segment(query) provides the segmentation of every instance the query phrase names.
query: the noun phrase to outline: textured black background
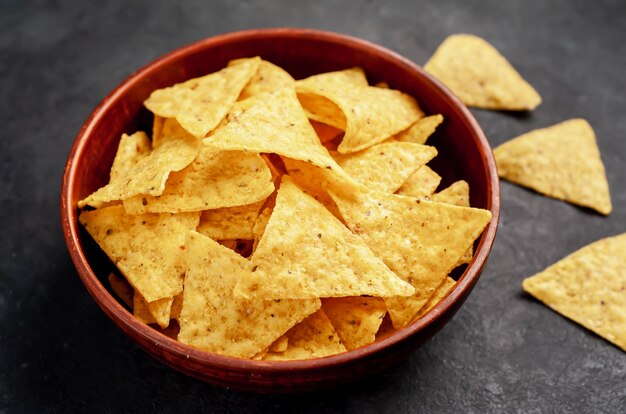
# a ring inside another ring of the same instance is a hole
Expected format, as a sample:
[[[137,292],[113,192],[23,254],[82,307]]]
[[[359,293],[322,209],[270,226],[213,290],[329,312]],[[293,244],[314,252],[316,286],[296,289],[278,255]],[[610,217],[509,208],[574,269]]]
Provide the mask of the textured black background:
[[[271,1],[157,2],[109,1],[44,2],[0,0],[0,412],[81,411],[184,411],[196,409],[219,412],[309,411],[400,412],[626,412],[626,354],[523,295],[520,281],[597,238],[626,231],[626,77],[626,2],[614,1],[366,1]],[[500,50],[543,96],[544,103],[528,117],[473,110],[493,146],[530,129],[546,126],[573,117],[585,117],[594,126],[608,173],[615,210],[608,219],[505,183],[502,187],[502,216],[498,237],[486,270],[468,302],[442,332],[402,364],[376,378],[334,390],[301,396],[254,396],[213,387],[181,375],[145,355],[106,318],[86,292],[74,270],[62,238],[58,202],[63,165],[76,132],[99,101],[131,72],[174,48],[211,35],[241,29],[274,26],[314,27],[346,33],[379,43],[422,64],[449,33],[466,32],[483,36]]]

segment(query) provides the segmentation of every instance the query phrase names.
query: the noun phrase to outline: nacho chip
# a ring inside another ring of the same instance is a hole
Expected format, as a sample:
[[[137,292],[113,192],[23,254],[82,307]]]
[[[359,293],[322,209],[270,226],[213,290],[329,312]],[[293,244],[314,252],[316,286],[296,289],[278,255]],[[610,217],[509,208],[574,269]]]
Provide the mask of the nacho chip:
[[[283,352],[287,349],[289,342],[289,337],[286,335],[284,335],[279,338],[269,347],[268,351],[279,353]]]
[[[424,165],[412,174],[397,191],[396,194],[419,198],[420,198],[432,195],[441,182],[441,177],[427,165]]]
[[[320,141],[320,143],[325,144],[334,140],[345,132],[342,130],[326,124],[312,120],[310,122],[316,133]]]
[[[544,195],[593,209],[605,215],[611,214],[612,208],[609,189],[604,167],[593,130],[586,120],[580,119],[573,119],[550,127],[531,131],[501,145],[494,150],[494,154],[500,177],[512,182],[532,189]]]
[[[283,166],[280,157],[275,154],[262,154],[261,156],[266,164],[270,171],[272,176],[272,180],[275,186],[279,183],[281,178],[285,171]]]
[[[204,211],[201,216],[199,225],[196,231],[215,240],[236,239],[253,239],[253,227],[265,200],[258,202],[241,206]]]
[[[332,154],[340,166],[350,175],[361,183],[374,190],[392,193],[399,189],[413,173],[437,155],[437,150],[433,147],[406,142],[395,142],[391,141],[375,145],[365,150],[350,154]]]
[[[378,88],[347,81],[337,82],[326,74],[320,74],[296,82],[296,88],[302,105],[308,113],[319,108],[319,102],[310,102],[310,95],[320,96],[334,103],[343,113],[345,120],[345,135],[337,150],[341,153],[349,153],[359,151],[381,142],[393,135],[407,128],[424,115],[415,100],[408,95],[396,90]],[[318,118],[311,118],[342,129],[342,125],[338,123],[331,123]],[[333,117],[340,119],[338,115]]]
[[[420,318],[442,300],[452,289],[455,286],[456,282],[455,280],[448,276],[443,281],[436,289],[433,294],[429,299],[419,311],[416,318]]]
[[[238,151],[221,151],[206,147],[202,147],[196,159],[185,169],[171,175],[166,184],[165,189],[159,197],[137,196],[124,201],[124,206],[129,213],[133,214],[171,212],[171,213],[209,210],[251,204],[264,199],[275,190],[270,171],[261,157],[257,154]]]
[[[108,184],[78,203],[79,208],[96,203],[101,203],[118,200],[124,200],[139,194],[157,196],[163,193],[166,181],[171,172],[180,171],[192,162],[198,153],[199,143],[197,139],[180,129],[181,134],[161,136],[161,144],[146,155],[144,154],[148,139],[144,132],[138,132],[131,136],[123,135],[118,152],[123,151],[125,155],[120,154],[119,170],[115,169]]]
[[[263,94],[287,87],[293,87],[295,81],[291,75],[281,68],[265,60],[261,60],[257,70],[248,83],[241,92],[238,99],[242,101],[252,97],[256,97]],[[229,67],[243,63],[249,59],[243,58],[230,61],[228,65]]]
[[[133,299],[133,306],[134,316],[142,322],[146,324],[157,324],[162,328],[168,328],[171,319],[178,319],[182,306],[182,292],[172,298],[165,298],[148,303],[138,292],[135,292]]]
[[[215,128],[226,115],[237,99],[244,87],[250,80],[256,72],[261,62],[260,58],[243,59],[238,63],[211,74],[183,82],[170,87],[153,91],[144,104],[153,114],[166,118],[175,118],[186,131],[196,137],[201,138]]]
[[[205,145],[216,149],[272,153],[309,162],[324,168],[338,168],[336,163],[321,144],[298,102],[294,91],[287,88],[268,94],[249,109],[218,130],[211,136],[202,140]]]
[[[385,193],[366,191],[355,192],[351,195],[339,192],[331,187],[329,191],[350,229],[361,237],[366,243],[396,274],[416,288],[416,295],[406,298],[386,298],[385,302],[395,327],[400,328],[411,322],[436,289],[454,267],[460,258],[480,234],[491,219],[491,211],[456,206]]]
[[[235,294],[248,298],[277,299],[297,299],[367,295],[380,296],[407,296],[413,294],[413,288],[399,278],[356,236],[314,199],[303,192],[289,178],[284,177],[278,192],[275,206],[264,233],[251,259],[254,271],[240,277]]]
[[[321,305],[319,299],[293,301],[289,300],[264,301],[260,300],[250,301],[233,296],[233,289],[238,279],[246,277],[250,272],[250,265],[249,261],[211,239],[196,232],[190,232],[187,237],[186,248],[187,273],[185,279],[183,306],[179,320],[180,327],[179,340],[198,349],[236,357],[249,358],[262,351],[303,319],[317,310]]]
[[[108,281],[113,291],[118,298],[129,308],[133,308],[133,296],[134,292],[132,287],[122,278],[118,276],[114,273],[110,273],[108,277]]]
[[[442,123],[444,119],[442,115],[438,114],[424,117],[420,119],[408,128],[407,129],[396,134],[393,138],[402,142],[410,142],[420,144],[424,144],[434,132],[438,126]]]
[[[370,297],[346,297],[342,298],[330,298],[322,299],[322,308],[330,320],[345,347],[349,350],[351,350],[374,342],[378,331],[387,311],[384,301],[380,298]]]
[[[539,273],[523,281],[523,289],[560,314],[578,323],[626,351],[626,233],[613,237],[602,239],[580,249]]]
[[[81,212],[79,219],[88,232],[136,290],[149,302],[174,296],[182,291],[185,268],[183,250],[186,232],[196,229],[201,213],[128,215],[122,205]]]
[[[163,129],[165,124],[166,118],[161,117],[155,114],[153,119],[152,138],[152,147],[156,148],[160,145],[160,141],[163,134]]]
[[[464,34],[459,34],[448,37],[439,47],[423,68],[442,82],[467,105],[481,108],[501,110],[534,110],[541,102],[541,98],[532,86],[526,82],[505,58],[491,45],[483,39],[476,36]]]
[[[430,198],[432,201],[446,203],[464,207],[470,207],[470,201],[469,184],[463,180],[459,180],[440,192],[433,194]],[[471,246],[457,264],[457,266],[468,263],[470,263],[473,257],[473,246]]]
[[[305,359],[318,358],[335,354],[345,352],[346,348],[341,343],[336,331],[323,310],[320,309],[290,330],[285,336],[288,338],[287,348],[282,352],[276,352],[271,350],[262,358],[266,360],[300,360]]]

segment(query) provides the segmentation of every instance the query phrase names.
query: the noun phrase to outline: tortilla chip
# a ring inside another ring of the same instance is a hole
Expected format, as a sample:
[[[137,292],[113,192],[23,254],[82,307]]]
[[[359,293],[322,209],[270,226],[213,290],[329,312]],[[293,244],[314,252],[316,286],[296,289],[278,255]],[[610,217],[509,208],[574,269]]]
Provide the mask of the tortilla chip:
[[[303,192],[288,177],[284,177],[278,192],[275,206],[264,233],[251,259],[254,271],[240,277],[235,294],[248,298],[277,299],[297,299],[367,295],[378,296],[407,296],[414,293],[413,288],[398,277],[356,236],[314,199]]]
[[[291,75],[281,68],[265,60],[261,60],[255,73],[241,92],[238,99],[242,101],[252,97],[256,97],[265,93],[270,92],[287,87],[293,87],[295,81]],[[237,65],[249,59],[246,58],[233,60],[229,62],[228,66]]]
[[[411,322],[436,289],[454,267],[464,253],[481,233],[491,219],[491,212],[487,210],[455,206],[391,194],[368,191],[361,191],[349,194],[339,192],[331,187],[329,191],[350,229],[361,237],[366,243],[396,274],[416,288],[415,296],[405,298],[386,298],[385,302],[395,327],[400,328]]]
[[[138,292],[135,292],[133,299],[133,304],[134,316],[142,322],[146,324],[157,324],[162,328],[168,328],[171,319],[178,319],[182,306],[182,293],[177,295],[172,298],[165,298],[148,303]]]
[[[284,335],[279,338],[269,347],[269,351],[273,352],[278,353],[284,352],[287,348],[289,343],[289,337],[285,335]]]
[[[273,206],[264,206],[259,214],[256,219],[253,228],[253,251],[255,251],[257,247],[259,242],[263,235],[265,231],[265,229],[273,211]]]
[[[218,130],[211,136],[202,140],[205,145],[214,148],[226,150],[237,150],[251,152],[273,153],[309,162],[324,168],[338,168],[336,163],[321,144],[300,106],[293,90],[287,88],[268,94],[249,109]]]
[[[467,105],[481,108],[501,110],[534,110],[541,102],[541,98],[532,86],[525,81],[506,59],[491,45],[483,39],[473,35],[459,34],[448,37],[439,47],[423,68],[442,82]]]
[[[288,344],[286,349],[282,352],[275,352],[271,350],[265,355],[263,359],[268,360],[297,360],[317,358],[336,354],[347,351],[341,342],[338,335],[330,321],[323,311],[320,309],[290,330],[285,336],[288,338]]]
[[[470,193],[469,184],[463,180],[459,180],[440,192],[433,194],[430,198],[432,201],[446,203],[464,207],[470,207]],[[471,246],[457,264],[457,266],[468,263],[470,263],[473,257],[473,246]]]
[[[183,304],[179,321],[180,326],[179,341],[199,349],[235,357],[249,358],[262,351],[302,320],[320,308],[319,299],[293,301],[289,300],[264,301],[260,300],[250,301],[233,296],[233,289],[239,278],[243,278],[250,273],[250,265],[249,261],[211,239],[196,232],[189,232],[185,246],[187,266]]]
[[[501,145],[494,150],[494,154],[500,177],[512,182],[532,189],[544,195],[593,209],[605,215],[611,214],[612,208],[609,189],[604,167],[592,127],[583,119],[573,119],[550,127],[531,131]]]
[[[272,180],[275,186],[279,183],[282,176],[285,172],[284,165],[277,165],[278,163],[282,164],[280,157],[274,154],[262,154],[261,156],[266,164],[270,171],[272,176]]]
[[[311,102],[311,95],[317,95],[333,102],[343,113],[345,120],[345,128],[338,122],[331,123],[322,119],[313,117],[311,118],[345,130],[344,138],[338,148],[339,153],[349,153],[359,151],[378,143],[407,128],[424,115],[417,103],[412,97],[399,91],[368,86],[360,83],[348,80],[337,81],[331,74],[320,74],[296,82],[296,89],[302,105],[309,114],[313,111],[319,111],[320,102]],[[332,119],[340,119],[339,115],[334,115]]]
[[[542,272],[524,280],[523,289],[560,314],[578,323],[626,351],[626,233],[613,237],[602,239],[582,248],[549,267]]]
[[[161,117],[155,114],[153,119],[152,138],[152,147],[156,148],[159,146],[161,138],[163,134],[163,129],[165,124],[166,118]]]
[[[260,200],[262,201],[251,204],[235,207],[204,211],[201,216],[199,225],[196,231],[215,240],[236,239],[253,239],[253,227],[265,200]]]
[[[415,318],[420,318],[442,300],[452,289],[455,286],[456,282],[455,280],[448,276],[443,281],[436,289],[433,294],[420,310]]]
[[[264,199],[275,190],[270,171],[261,157],[257,154],[238,151],[221,151],[206,147],[202,147],[196,159],[185,169],[171,175],[166,184],[165,189],[159,197],[137,196],[124,201],[124,206],[129,213],[134,214],[171,212],[171,213],[209,210],[251,204]]]
[[[185,236],[187,232],[196,228],[198,224],[200,213],[128,215],[122,206],[114,206],[81,213],[79,219],[89,233],[132,285],[149,302],[174,296],[182,291],[185,266],[183,255]]]
[[[424,165],[412,174],[397,191],[396,194],[419,198],[426,197],[432,195],[441,182],[441,177],[427,165]]]
[[[340,166],[350,175],[361,183],[374,190],[392,193],[399,189],[413,173],[437,155],[437,151],[434,147],[406,142],[395,142],[391,141],[375,145],[365,150],[350,154],[332,154]]]
[[[111,180],[108,184],[78,203],[79,207],[118,200],[124,200],[139,194],[148,194],[156,197],[164,192],[166,181],[171,172],[180,171],[192,162],[198,153],[199,141],[194,137],[185,133],[181,128],[181,134],[161,136],[161,144],[146,155],[146,148],[149,144],[147,136],[142,132],[138,132],[129,137],[123,134],[118,151],[120,156],[116,168],[112,169]]]
[[[351,350],[374,342],[378,331],[387,311],[384,301],[380,298],[370,297],[345,297],[343,298],[332,298],[322,299],[322,308],[330,320],[337,332],[342,342],[347,349]]]
[[[408,128],[407,129],[396,134],[393,138],[402,142],[410,142],[418,144],[424,144],[427,140],[434,132],[439,125],[443,122],[444,118],[442,115],[438,114],[424,117],[420,119]]]
[[[133,296],[134,292],[132,286],[129,285],[127,281],[113,273],[110,273],[108,277],[108,281],[114,294],[128,307],[132,309],[133,307]]]
[[[345,132],[342,130],[326,124],[312,120],[310,122],[316,133],[320,141],[320,143],[325,144],[334,140]]]
[[[227,67],[217,72],[201,77],[192,79],[166,88],[153,91],[144,104],[153,114],[166,118],[175,118],[186,131],[196,137],[201,138],[214,129],[226,115],[237,99],[243,89],[256,72],[261,62],[260,58],[241,59],[239,63]]]
[[[294,180],[298,187],[306,193],[314,198],[331,212],[335,217],[341,221],[343,220],[337,207],[332,199],[320,184],[326,179],[321,169],[313,165],[300,161],[283,158],[289,177]]]
[[[379,82],[374,85],[376,87],[385,89],[389,89],[390,87],[388,83],[383,81],[384,82]]]

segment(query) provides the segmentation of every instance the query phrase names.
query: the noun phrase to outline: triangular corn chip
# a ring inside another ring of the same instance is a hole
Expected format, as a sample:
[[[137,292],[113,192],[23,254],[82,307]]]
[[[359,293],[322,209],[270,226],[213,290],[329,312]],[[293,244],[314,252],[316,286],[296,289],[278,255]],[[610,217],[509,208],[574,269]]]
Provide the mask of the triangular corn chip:
[[[337,192],[331,187],[329,191],[350,229],[361,237],[374,252],[397,274],[416,288],[415,296],[407,298],[386,298],[385,302],[395,327],[400,328],[411,322],[436,289],[454,267],[464,253],[481,233],[491,219],[491,212],[487,210],[461,207],[396,195],[369,191],[361,191],[350,194]]]
[[[607,216],[612,210],[610,195],[604,167],[592,128],[584,119],[574,119],[550,127],[531,131],[501,145],[494,150],[495,157],[500,177],[512,182],[532,189],[547,196],[562,200],[585,207],[594,209]]]
[[[162,328],[168,328],[171,319],[178,319],[182,306],[183,295],[180,293],[172,298],[164,298],[149,303],[144,300],[138,292],[135,292],[133,299],[133,313],[135,317],[145,324],[157,324]]]
[[[532,86],[524,80],[506,59],[491,45],[483,39],[473,35],[459,34],[448,37],[439,47],[423,68],[442,82],[467,105],[482,108],[500,110],[533,110],[541,103],[541,98]]]
[[[187,167],[179,172],[171,174],[166,184],[165,189],[159,197],[143,196],[137,196],[124,201],[124,205],[127,211],[133,214],[169,212],[175,213],[206,210],[251,204],[264,199],[274,191],[271,173],[266,164],[258,154],[239,151],[221,151],[203,146],[195,160]]]
[[[626,351],[626,233],[616,236],[599,240],[578,250],[536,275],[524,280],[523,289],[560,314],[580,324]]]
[[[317,358],[345,352],[346,348],[342,344],[333,326],[324,312],[320,309],[290,330],[285,336],[288,340],[286,349],[282,352],[278,352],[271,349],[263,358],[265,360],[297,360]]]
[[[359,152],[348,154],[332,154],[336,161],[348,174],[361,183],[374,190],[392,193],[399,189],[413,173],[437,155],[437,151],[434,147],[406,142],[395,142],[391,141],[375,145]]]
[[[119,156],[116,168],[112,171],[111,180],[108,184],[78,203],[79,207],[118,200],[124,200],[139,194],[157,196],[163,193],[166,181],[171,172],[180,171],[192,162],[198,153],[199,141],[194,137],[187,134],[181,129],[180,134],[161,137],[161,144],[146,155],[145,147],[149,138],[142,132],[138,132],[130,136],[123,134],[118,151]]]
[[[287,349],[289,341],[289,337],[285,334],[274,342],[269,348],[270,353],[271,352],[276,352],[278,353],[283,352]],[[293,329],[296,327],[292,328]]]
[[[345,135],[337,150],[341,153],[350,153],[365,149],[384,140],[397,133],[406,129],[424,115],[417,103],[413,98],[399,91],[362,85],[357,82],[344,81],[339,82],[330,74],[320,74],[296,82],[296,87],[303,107],[310,113],[315,110],[309,101],[302,98],[317,95],[332,101],[343,113],[345,120]],[[334,127],[344,129],[340,123],[329,123]],[[328,123],[320,118],[311,118],[318,121]]]
[[[249,358],[262,351],[290,329],[321,306],[319,299],[304,300],[300,301],[284,300],[269,301],[255,300],[250,301],[233,296],[233,289],[239,278],[245,277],[250,271],[250,262],[228,248],[220,245],[211,239],[196,232],[188,233],[185,247],[187,266],[183,304],[179,321],[180,327],[179,340],[196,348],[225,355],[244,358]]]
[[[424,165],[412,174],[397,191],[397,194],[418,198],[432,195],[441,182],[441,177],[427,165]]]
[[[295,81],[291,75],[281,68],[265,60],[261,60],[257,70],[248,83],[241,92],[238,99],[241,101],[253,97],[287,87],[293,87]],[[248,59],[244,58],[231,61],[228,65],[229,67],[243,63]]]
[[[80,215],[79,220],[93,238],[124,275],[134,288],[149,302],[165,298],[171,298],[182,291],[185,268],[183,253],[186,233],[196,228],[199,221],[200,213],[130,215],[125,213],[123,206],[114,206],[90,211],[83,211]]]
[[[265,201],[265,200],[251,204],[241,206],[203,211],[197,231],[215,240],[238,239],[253,239],[253,228],[260,211]]]
[[[235,293],[247,298],[278,299],[296,299],[366,295],[381,296],[409,296],[415,291],[397,276],[356,236],[314,199],[300,190],[291,179],[284,177],[278,192],[275,206],[264,233],[252,257],[253,272],[241,276]]]
[[[314,120],[309,120],[316,133],[321,143],[324,144],[328,143],[336,139],[345,132],[340,129],[334,127]]]
[[[455,285],[456,281],[448,276],[443,281],[436,289],[433,294],[429,299],[419,311],[416,318],[420,318],[422,316],[431,309],[442,300]]]
[[[149,98],[144,102],[145,106],[156,115],[166,118],[175,118],[185,130],[196,137],[201,138],[215,128],[226,115],[236,101],[242,90],[256,72],[261,60],[257,58],[242,59],[239,63],[225,68],[219,71],[202,77],[191,79],[185,82],[166,88],[153,91]]]
[[[337,168],[337,164],[320,143],[316,134],[299,104],[293,89],[286,88],[267,95],[257,101],[250,109],[235,117],[212,135],[204,139],[203,143],[209,147],[226,150],[273,153],[309,162],[324,168]]]
[[[373,343],[376,339],[376,335],[387,311],[384,301],[380,298],[370,297],[347,297],[343,298],[330,298],[322,299],[322,308],[335,328],[344,346],[349,350]]]
[[[438,126],[442,123],[444,119],[442,115],[438,114],[424,117],[420,119],[408,128],[393,136],[396,140],[403,142],[410,142],[420,144],[424,144],[427,140],[434,132]]]
[[[464,207],[470,207],[470,193],[469,184],[463,180],[459,180],[440,192],[433,194],[430,198],[432,201],[446,203]],[[457,265],[459,265],[471,262],[473,255],[473,246],[471,246],[466,252]]]

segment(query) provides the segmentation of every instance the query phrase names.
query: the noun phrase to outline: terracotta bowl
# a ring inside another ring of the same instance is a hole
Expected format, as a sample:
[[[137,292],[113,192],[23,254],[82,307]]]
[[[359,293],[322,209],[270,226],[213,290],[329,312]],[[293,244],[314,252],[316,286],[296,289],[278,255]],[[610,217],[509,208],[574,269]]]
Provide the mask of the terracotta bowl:
[[[496,232],[499,214],[499,189],[497,172],[490,147],[478,124],[465,106],[444,87],[411,61],[379,46],[357,39],[333,33],[301,29],[269,29],[239,32],[212,37],[174,51],[140,69],[111,92],[93,112],[79,132],[69,155],[62,184],[61,201],[62,224],[67,245],[80,277],[97,304],[121,330],[151,355],[178,370],[213,384],[258,392],[287,392],[327,387],[376,373],[400,361],[440,330],[461,306],[476,283],[490,252]],[[494,218],[477,242],[474,259],[460,276],[458,283],[445,299],[423,317],[406,327],[367,346],[338,355],[310,360],[282,362],[243,360],[200,351],[185,345],[138,321],[109,291],[106,279],[113,266],[79,224],[77,202],[108,181],[108,174],[121,134],[151,129],[151,114],[141,105],[153,90],[221,69],[231,59],[256,55],[279,65],[298,78],[322,72],[357,66],[363,67],[371,84],[382,81],[415,97],[427,114],[443,113],[445,121],[428,143],[437,147],[439,154],[430,164],[444,178],[440,189],[461,178],[470,182],[472,206],[490,209]]]

